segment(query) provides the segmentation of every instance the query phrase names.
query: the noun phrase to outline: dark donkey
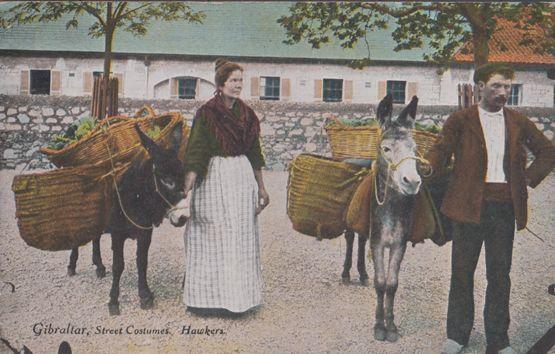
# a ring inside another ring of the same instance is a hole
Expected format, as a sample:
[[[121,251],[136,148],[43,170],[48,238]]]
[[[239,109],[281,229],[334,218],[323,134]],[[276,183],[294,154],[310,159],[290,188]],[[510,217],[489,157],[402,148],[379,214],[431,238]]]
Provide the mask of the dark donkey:
[[[173,225],[179,227],[184,225],[186,220],[182,209],[178,208],[184,198],[183,188],[184,180],[184,171],[183,166],[177,155],[181,141],[182,131],[182,123],[178,123],[171,132],[172,145],[168,150],[158,146],[136,126],[142,144],[148,154],[148,158],[136,159],[124,174],[118,188],[118,194],[107,230],[111,234],[113,255],[112,273],[113,277],[112,287],[110,292],[109,311],[111,315],[119,315],[119,284],[121,275],[124,269],[124,242],[128,238],[137,239],[137,256],[138,286],[141,308],[147,309],[152,307],[154,296],[147,284],[147,274],[148,254],[154,225],[159,226],[166,214]],[[105,270],[100,257],[99,237],[93,243],[93,262],[97,267],[97,274],[100,278],[105,275]],[[77,249],[73,249],[70,257],[69,274],[75,274],[75,266],[77,259]]]
[[[394,300],[398,284],[398,277],[401,263],[404,256],[411,226],[411,215],[415,197],[421,187],[421,179],[417,167],[417,161],[425,161],[415,156],[416,146],[411,133],[414,123],[418,99],[415,95],[408,106],[403,109],[396,119],[392,119],[392,95],[387,95],[379,104],[377,110],[377,117],[380,123],[382,132],[379,155],[377,160],[378,170],[374,185],[375,203],[371,209],[370,245],[374,267],[374,285],[377,296],[376,321],[374,328],[374,336],[378,341],[387,340],[393,342],[399,338],[398,330],[394,322]],[[384,250],[389,247],[389,256],[388,267],[386,275]]]

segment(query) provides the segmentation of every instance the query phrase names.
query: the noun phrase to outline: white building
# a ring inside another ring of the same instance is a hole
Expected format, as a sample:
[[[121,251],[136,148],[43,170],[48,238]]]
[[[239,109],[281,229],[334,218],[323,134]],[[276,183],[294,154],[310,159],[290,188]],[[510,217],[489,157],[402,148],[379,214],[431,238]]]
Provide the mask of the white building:
[[[203,24],[173,23],[158,22],[151,25],[146,37],[136,37],[124,32],[116,33],[112,71],[120,80],[120,96],[135,98],[163,98],[207,100],[214,93],[214,60],[219,57],[225,57],[238,62],[245,67],[243,99],[266,99],[296,102],[319,102],[376,103],[388,92],[392,92],[397,103],[405,103],[414,95],[419,95],[421,105],[458,105],[457,84],[472,82],[473,68],[466,57],[459,54],[457,63],[443,73],[422,60],[423,50],[394,52],[391,31],[382,31],[369,34],[373,64],[361,70],[353,69],[346,65],[353,59],[360,59],[368,54],[362,45],[353,49],[344,49],[332,44],[316,51],[307,44],[287,45],[282,43],[286,33],[275,20],[287,12],[287,3],[242,3],[197,4],[192,8],[204,10],[207,16]],[[14,95],[25,94],[44,94],[78,96],[91,94],[93,76],[103,70],[103,40],[87,37],[88,21],[84,16],[77,30],[65,30],[65,21],[20,26],[0,33],[0,94]],[[504,61],[513,62],[517,70],[510,104],[522,106],[554,107],[554,84],[547,74],[555,64],[555,58],[548,56],[533,57],[525,54],[528,48],[514,47],[498,56]],[[491,60],[496,61],[497,51],[492,50]],[[507,26],[506,31],[517,31]]]

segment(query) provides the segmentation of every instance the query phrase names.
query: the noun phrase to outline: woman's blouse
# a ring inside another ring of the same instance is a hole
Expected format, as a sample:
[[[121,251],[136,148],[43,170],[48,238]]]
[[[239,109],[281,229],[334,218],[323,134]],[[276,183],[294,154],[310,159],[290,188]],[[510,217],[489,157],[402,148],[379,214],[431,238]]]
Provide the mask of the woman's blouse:
[[[205,117],[201,115],[194,120],[187,146],[187,150],[185,156],[185,167],[186,171],[195,171],[200,177],[205,176],[210,159],[215,156],[226,156],[223,152],[215,136],[209,128]],[[265,162],[261,147],[260,137],[254,141],[253,145],[245,155],[249,160],[254,170],[259,170],[265,166]],[[234,105],[232,110],[234,114],[234,119],[239,119],[238,105]]]

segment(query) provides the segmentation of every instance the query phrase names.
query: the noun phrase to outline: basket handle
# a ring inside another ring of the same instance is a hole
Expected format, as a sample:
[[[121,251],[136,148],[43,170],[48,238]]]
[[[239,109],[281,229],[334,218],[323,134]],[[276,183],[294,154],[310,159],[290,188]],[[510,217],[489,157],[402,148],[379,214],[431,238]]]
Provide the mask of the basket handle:
[[[140,109],[135,112],[134,117],[135,118],[144,118],[152,116],[155,116],[156,114],[152,106],[145,104]],[[144,112],[146,112],[146,116],[142,116],[143,111]]]

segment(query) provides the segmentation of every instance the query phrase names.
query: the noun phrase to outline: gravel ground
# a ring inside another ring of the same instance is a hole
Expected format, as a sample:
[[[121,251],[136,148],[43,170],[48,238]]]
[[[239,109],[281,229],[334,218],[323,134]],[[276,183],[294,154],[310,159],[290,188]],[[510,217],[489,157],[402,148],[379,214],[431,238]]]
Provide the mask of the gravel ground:
[[[134,240],[126,243],[126,268],[121,281],[121,316],[109,317],[107,306],[111,277],[110,270],[106,279],[97,279],[91,261],[91,244],[82,247],[76,277],[66,277],[69,252],[46,252],[28,247],[19,236],[14,213],[14,199],[10,188],[14,171],[0,171],[0,280],[15,283],[16,291],[12,294],[3,286],[0,295],[0,334],[18,348],[25,345],[36,353],[55,353],[61,340],[68,340],[76,353],[108,353],[249,352],[279,353],[283,352],[422,353],[438,352],[444,338],[450,263],[450,246],[438,247],[428,241],[408,250],[402,265],[396,308],[396,319],[402,337],[396,344],[380,342],[373,339],[375,295],[372,286],[364,287],[355,282],[344,286],[340,280],[345,244],[343,237],[321,242],[293,231],[285,211],[287,174],[283,172],[265,172],[265,178],[272,203],[261,216],[263,277],[265,281],[264,304],[258,311],[239,318],[204,317],[187,312],[182,302],[181,283],[184,268],[183,229],[174,228],[166,222],[154,231],[148,275],[151,289],[156,293],[155,308],[150,311],[141,310],[138,305],[137,281]],[[547,286],[554,281],[554,242],[555,221],[552,217],[555,201],[549,194],[555,190],[555,177],[553,173],[541,186],[531,192],[529,227],[545,239],[544,244],[526,231],[516,235],[513,259],[510,336],[516,352],[525,352],[554,324],[555,298],[547,293]],[[476,321],[469,345],[463,353],[484,353],[485,345],[482,312],[486,282],[483,252],[475,279]],[[85,334],[34,334],[33,326],[40,323],[54,327],[85,327]],[[183,327],[221,329],[224,334],[180,334]],[[109,237],[103,236],[101,245],[104,262],[109,268],[112,262]],[[125,334],[128,329],[167,329],[170,334]],[[95,334],[97,327],[116,330],[123,328],[123,334]],[[353,269],[350,277],[358,279]]]

